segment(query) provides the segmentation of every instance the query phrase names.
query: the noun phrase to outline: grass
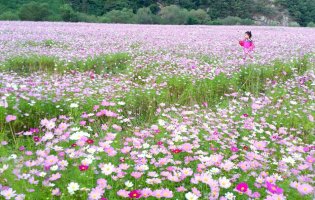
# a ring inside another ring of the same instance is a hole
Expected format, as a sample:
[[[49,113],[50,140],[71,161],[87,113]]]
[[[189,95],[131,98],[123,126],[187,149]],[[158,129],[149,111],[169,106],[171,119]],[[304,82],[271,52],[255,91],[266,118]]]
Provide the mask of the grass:
[[[188,106],[199,104],[207,103],[209,107],[215,108],[219,104],[229,105],[225,102],[230,98],[225,95],[235,92],[248,92],[257,95],[266,91],[265,85],[266,81],[271,80],[284,81],[293,77],[295,69],[299,74],[303,74],[306,70],[310,68],[310,64],[307,56],[295,61],[291,64],[287,64],[276,61],[272,65],[262,66],[251,65],[251,66],[241,68],[241,69],[230,77],[222,73],[212,79],[201,79],[197,80],[193,77],[175,76],[168,77],[162,76],[157,78],[157,83],[167,82],[167,87],[164,88],[158,91],[153,89],[146,90],[136,89],[126,94],[123,100],[126,102],[126,110],[131,111],[134,113],[137,122],[147,123],[154,119],[154,114],[160,103],[164,103],[169,105],[176,104]],[[143,74],[147,74],[146,70]]]
[[[53,48],[61,48],[65,49],[69,46],[61,42],[52,40],[53,39],[45,39],[47,40],[39,41],[31,41],[33,40],[26,41],[21,44],[24,47],[36,47]]]
[[[167,82],[167,86],[159,90],[153,89],[141,90],[143,89],[136,89],[124,95],[121,100],[125,101],[124,110],[133,112],[132,114],[135,118],[134,122],[137,124],[146,123],[153,123],[157,120],[156,111],[160,103],[184,105],[190,106],[196,104],[201,104],[206,101],[210,107],[215,109],[218,104],[228,106],[229,97],[224,96],[228,93],[237,92],[243,93],[248,92],[254,94],[265,93],[269,96],[272,96],[275,100],[289,92],[281,89],[274,89],[276,93],[270,93],[270,89],[266,87],[266,81],[271,80],[284,81],[294,77],[294,69],[301,75],[310,67],[310,63],[303,58],[300,62],[295,62],[291,65],[277,62],[270,66],[257,66],[253,65],[242,69],[231,76],[221,74],[212,79],[205,79],[195,80],[195,78],[187,76],[183,77],[174,76],[166,77],[158,77],[157,83]],[[74,116],[72,121],[79,120],[79,114],[83,111],[89,111],[98,102],[92,99],[86,99],[86,102],[76,110],[70,109],[67,102],[58,102],[58,109],[55,102],[44,100],[35,102],[32,106],[28,101],[20,100],[18,110],[11,107],[7,110],[0,106],[0,140],[4,135],[8,126],[4,121],[6,113],[19,115],[27,113],[31,116],[19,119],[11,124],[16,129],[23,129],[26,127],[36,127],[38,122],[45,117],[52,118],[62,114]],[[84,172],[79,172],[77,168],[68,168],[61,180],[56,183],[56,187],[58,187],[65,191],[68,183],[74,180],[79,183],[88,187],[93,187],[95,184],[95,179],[100,176],[94,174],[93,171],[99,162],[111,162],[117,166],[119,163],[118,159],[122,153],[118,153],[113,159],[104,155],[97,161],[90,166],[91,170]],[[305,123],[305,118],[295,118],[295,114],[289,117],[285,116],[277,120],[287,127],[303,126],[302,129],[312,131],[315,125],[309,123]],[[22,192],[26,191],[28,183],[21,181],[16,181],[14,176],[11,172],[14,166],[13,160],[10,164],[11,169],[2,174],[6,179],[0,179],[0,184],[15,183],[18,192]],[[88,67],[94,64],[100,66],[104,64],[101,58],[99,60],[83,61],[77,65],[67,65],[68,69],[81,71],[85,71]],[[164,181],[159,185],[154,185],[150,188],[155,189],[163,187],[172,188],[180,186],[182,182],[177,184],[169,181]],[[32,186],[36,192],[41,191],[40,196],[50,196],[51,191],[39,184]],[[288,188],[289,180],[280,186],[284,188],[288,195],[293,198],[298,198],[299,196],[295,190]],[[65,192],[62,199],[87,199],[87,192],[81,192],[75,196],[70,196]],[[40,148],[32,143],[30,138],[19,138],[20,143],[32,149]],[[137,180],[130,176],[125,178],[133,182],[137,187],[142,188],[145,184],[145,177]],[[113,190],[124,187],[123,183],[115,181],[108,176],[108,183],[113,186]],[[14,150],[0,145],[0,153],[3,155],[9,155]],[[108,190],[104,195],[110,199],[123,199]],[[204,193],[210,192],[210,188],[200,184],[195,187]],[[149,68],[148,71],[138,71],[136,76],[148,77],[150,73]],[[27,193],[28,199],[38,199],[38,193]],[[241,180],[246,180],[250,185],[254,184],[255,180],[244,176]],[[121,146],[122,142],[121,139],[122,135],[127,133],[121,132],[115,141]],[[180,161],[184,159],[184,154],[179,155],[174,155],[174,159]],[[161,133],[156,135],[154,140],[159,140],[159,137],[166,137],[163,130]],[[10,97],[9,102],[10,105],[15,105],[16,101],[15,97]],[[147,84],[140,78],[135,78],[134,81],[140,84]],[[178,194],[173,198],[184,199],[184,194]],[[244,195],[239,195],[236,199],[249,199]],[[195,170],[196,166],[193,162],[187,166],[194,168]],[[209,147],[208,141],[204,141],[206,149]],[[262,110],[263,113],[277,111]],[[274,120],[271,115],[271,119],[266,119],[268,122]],[[68,163],[70,165],[76,164],[76,161]],[[312,197],[306,195],[305,199],[311,199]],[[67,148],[70,144],[68,143],[63,147]],[[23,153],[16,151],[19,156]],[[263,188],[260,192],[265,195]],[[200,137],[203,137],[204,133],[200,133]],[[291,109],[296,109],[299,105],[296,106]],[[304,106],[309,106],[310,102]],[[242,108],[245,112],[247,108]],[[151,170],[161,170],[158,168]],[[132,173],[129,169],[127,173]],[[43,71],[48,70],[44,67]],[[190,184],[188,181],[184,184]],[[156,199],[152,197],[147,199]],[[21,169],[26,171],[29,169]],[[286,101],[285,104],[290,103]]]
[[[95,56],[93,57],[89,57],[84,60],[75,60],[68,62],[57,59],[59,58],[48,56],[42,55],[20,56],[15,57],[8,59],[0,66],[0,70],[16,72],[22,74],[28,74],[37,72],[54,73],[64,73],[73,70],[82,72],[89,71],[93,71],[98,74],[105,74],[103,73],[115,74],[120,73],[127,69],[129,65],[130,57],[127,53],[115,53],[117,54],[101,55]]]
[[[241,68],[239,72],[235,73],[230,77],[222,73],[212,79],[201,79],[197,80],[193,77],[185,76],[180,77],[176,76],[168,77],[161,76],[156,79],[157,83],[167,82],[167,86],[159,90],[155,89],[135,89],[123,95],[122,101],[126,103],[124,107],[124,115],[128,116],[127,111],[131,111],[134,118],[133,123],[140,125],[153,122],[157,119],[155,114],[159,104],[164,103],[168,105],[177,104],[187,106],[206,103],[210,107],[214,109],[218,106],[228,106],[229,98],[225,94],[236,92],[249,92],[257,95],[266,91],[265,84],[266,80],[280,80],[285,81],[293,76],[293,70],[297,70],[301,74],[311,67],[306,56],[299,61],[295,61],[292,65],[276,62],[270,66],[252,66]],[[64,69],[82,71],[93,69],[97,73],[117,73],[126,69],[129,56],[126,54],[113,54],[115,55],[100,56],[88,59],[84,61],[75,61],[63,66],[60,63],[56,64],[56,59],[44,56],[34,57],[18,57],[8,60],[4,66],[7,70],[24,73],[29,73],[37,71],[41,68],[41,71],[54,71],[51,69],[66,70]],[[74,115],[73,109],[69,109],[66,103],[61,101],[57,103],[47,100],[35,101],[34,106],[22,99],[18,103],[18,110],[11,107],[16,104],[15,98],[11,97],[8,110],[0,106],[0,130],[9,130],[8,126],[5,122],[5,115],[12,114],[22,117],[11,125],[15,131],[19,131],[29,128],[38,126],[41,119],[55,117],[62,114],[67,115]],[[143,70],[136,70],[132,73],[133,81],[143,85],[146,84],[141,77],[145,78],[149,76],[151,69],[147,68]],[[82,111],[90,110],[98,102],[91,99],[86,99],[75,112],[78,116]],[[285,120],[284,122],[292,123],[296,127],[302,119],[292,115],[289,121]],[[305,130],[310,131],[309,125],[306,125]],[[28,116],[24,116],[27,112]],[[101,68],[105,65],[107,67]]]

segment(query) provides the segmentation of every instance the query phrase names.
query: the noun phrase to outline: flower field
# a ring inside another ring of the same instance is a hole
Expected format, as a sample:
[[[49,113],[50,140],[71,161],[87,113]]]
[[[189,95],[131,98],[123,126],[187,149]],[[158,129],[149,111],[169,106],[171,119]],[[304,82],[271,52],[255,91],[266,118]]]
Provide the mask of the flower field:
[[[162,199],[193,200],[234,200],[260,199],[275,200],[314,200],[315,193],[315,29],[307,28],[220,26],[179,26],[66,23],[0,22],[0,199],[33,200],[51,199],[78,200]],[[252,31],[256,48],[253,60],[243,61],[241,48],[237,42],[247,29]]]

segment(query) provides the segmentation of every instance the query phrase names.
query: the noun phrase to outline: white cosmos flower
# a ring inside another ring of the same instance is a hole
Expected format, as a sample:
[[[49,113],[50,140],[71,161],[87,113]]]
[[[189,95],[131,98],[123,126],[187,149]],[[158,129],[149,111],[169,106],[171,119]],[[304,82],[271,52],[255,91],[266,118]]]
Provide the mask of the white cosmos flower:
[[[220,177],[219,180],[220,187],[228,189],[226,188],[229,188],[231,186],[231,182],[229,181],[230,180],[225,177]]]
[[[70,108],[77,108],[78,106],[79,105],[75,103],[71,103],[70,106]]]
[[[129,187],[127,188],[133,187],[133,183],[130,181],[126,181],[125,183],[126,187]]]
[[[67,188],[69,193],[69,194],[73,195],[74,193],[80,189],[80,188],[79,184],[75,182],[70,182],[72,183],[69,183]]]
[[[143,149],[144,147],[145,149],[150,147],[151,146],[147,143],[144,143],[143,145]]]
[[[0,196],[1,195],[6,199],[10,199],[16,196],[16,192],[11,188],[5,190],[3,190],[0,192]]]
[[[1,174],[6,170],[8,169],[9,165],[5,164],[1,167],[3,168],[0,168],[0,174]]]
[[[226,198],[229,200],[234,200],[235,199],[235,195],[233,193],[229,192],[228,191],[225,195],[225,199]]]
[[[58,170],[58,165],[55,165],[51,167],[50,168],[51,171],[55,171]]]
[[[198,198],[198,196],[197,196],[191,192],[189,192],[185,194],[185,198],[188,200],[197,200]]]
[[[158,122],[160,126],[164,126],[166,123],[164,120],[160,119],[159,118]]]
[[[117,105],[125,105],[125,102],[121,101],[117,103],[119,104]]]
[[[90,137],[90,134],[86,132],[80,131],[74,133],[70,136],[70,140],[78,140],[84,136],[86,137]]]
[[[114,170],[115,166],[113,164],[109,163],[108,164],[104,164],[101,166],[101,170],[103,174],[108,175],[112,174]]]

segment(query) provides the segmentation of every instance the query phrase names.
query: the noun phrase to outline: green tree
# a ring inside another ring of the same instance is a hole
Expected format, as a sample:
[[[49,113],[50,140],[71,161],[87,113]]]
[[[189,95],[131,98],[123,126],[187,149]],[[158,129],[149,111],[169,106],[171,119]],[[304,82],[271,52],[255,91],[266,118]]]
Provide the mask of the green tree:
[[[208,16],[207,12],[201,9],[195,10],[193,9],[189,11],[188,24],[205,24],[210,21],[210,17]]]
[[[150,9],[151,8],[139,8],[137,12],[135,18],[136,16],[136,22],[140,24],[153,24],[154,22],[154,16]]]
[[[48,4],[45,3],[39,4],[33,1],[23,5],[20,10],[19,15],[19,16],[21,20],[36,21],[43,21],[48,19],[51,14]]]
[[[60,14],[63,21],[72,22],[76,22],[80,19],[79,18],[77,14],[72,8],[69,4],[67,4],[63,5],[60,9]]]
[[[19,16],[17,14],[10,11],[9,11],[2,13],[0,16],[0,20],[19,20]]]
[[[111,21],[109,22],[116,23],[134,23],[135,21],[135,15],[132,11],[132,10],[124,8],[125,9],[119,10],[113,10],[109,12],[108,12],[104,15]]]
[[[172,5],[164,7],[163,7],[159,13],[160,17],[161,17],[162,23],[167,24],[186,24],[186,23],[188,19],[188,11],[185,9],[183,9],[176,5]]]

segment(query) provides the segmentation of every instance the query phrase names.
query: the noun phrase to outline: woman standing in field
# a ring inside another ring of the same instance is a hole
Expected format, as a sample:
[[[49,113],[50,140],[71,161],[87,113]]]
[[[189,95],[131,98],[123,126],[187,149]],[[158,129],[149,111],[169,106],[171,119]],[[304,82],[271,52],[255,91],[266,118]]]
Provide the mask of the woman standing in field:
[[[251,58],[252,59],[253,59],[253,55],[252,54],[254,50],[255,46],[251,38],[252,38],[252,34],[251,31],[247,31],[246,33],[245,31],[245,35],[243,40],[239,41],[239,43],[243,48],[244,55],[243,56],[243,61],[246,61],[247,57],[247,56]]]

